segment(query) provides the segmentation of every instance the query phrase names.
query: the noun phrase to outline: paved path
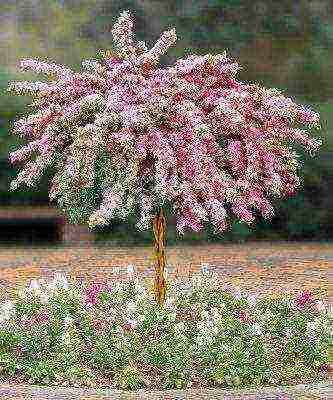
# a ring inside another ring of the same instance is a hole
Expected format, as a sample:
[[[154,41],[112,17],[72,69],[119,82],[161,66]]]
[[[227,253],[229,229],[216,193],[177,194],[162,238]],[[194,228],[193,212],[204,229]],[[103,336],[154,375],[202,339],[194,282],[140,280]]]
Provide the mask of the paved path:
[[[56,388],[20,385],[16,386],[4,385],[0,385],[0,399],[31,400],[95,400],[99,399],[122,400],[218,400],[305,400],[329,400],[333,398],[332,384],[326,383],[312,385],[300,385],[293,387],[263,388],[259,390],[197,390],[192,390],[180,391],[174,390],[154,392],[141,391],[134,393],[124,392],[116,390],[102,390],[67,388]]]

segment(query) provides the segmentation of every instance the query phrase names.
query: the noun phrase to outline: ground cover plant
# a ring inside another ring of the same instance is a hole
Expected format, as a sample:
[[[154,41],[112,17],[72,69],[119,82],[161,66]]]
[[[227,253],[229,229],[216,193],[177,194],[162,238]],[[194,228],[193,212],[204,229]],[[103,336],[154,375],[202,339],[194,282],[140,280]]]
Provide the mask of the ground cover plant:
[[[295,297],[279,294],[272,296],[247,294],[232,286],[223,286],[206,266],[188,280],[177,280],[167,283],[167,295],[164,309],[153,298],[152,293],[134,273],[133,266],[129,266],[129,279],[125,282],[96,282],[84,283],[68,279],[59,273],[54,276],[53,280],[33,279],[24,286],[18,287],[0,306],[0,364],[2,381],[55,385],[112,387],[124,390],[203,387],[243,387],[263,385],[293,384],[311,382],[327,378],[331,360],[329,353],[332,343],[332,314],[329,306],[309,292],[304,292]]]
[[[204,223],[212,222],[217,232],[224,232],[233,220],[252,225],[259,214],[269,220],[275,213],[270,199],[292,196],[301,186],[298,156],[288,142],[303,146],[312,154],[319,148],[321,141],[308,135],[312,128],[319,128],[320,116],[308,107],[298,105],[280,91],[238,81],[235,77],[240,67],[224,53],[204,56],[193,55],[177,60],[173,66],[158,69],[159,60],[176,41],[177,37],[174,29],[164,32],[152,48],[148,49],[145,42],[134,42],[133,22],[128,11],[123,11],[113,27],[114,50],[102,52],[97,59],[83,61],[84,72],[78,73],[67,67],[39,60],[22,60],[21,69],[45,74],[51,79],[47,82],[11,82],[9,90],[15,93],[34,97],[33,107],[37,112],[15,122],[14,133],[32,140],[26,145],[10,154],[11,162],[21,162],[32,157],[10,186],[15,190],[22,182],[31,187],[47,168],[55,168],[50,191],[50,200],[56,200],[72,222],[88,223],[90,227],[107,224],[114,218],[125,220],[130,213],[138,214],[137,228],[146,230],[153,226],[156,260],[155,297],[160,306],[165,302],[165,220],[163,205],[170,203],[176,216],[177,230],[182,235],[186,227],[197,232],[204,228]]]

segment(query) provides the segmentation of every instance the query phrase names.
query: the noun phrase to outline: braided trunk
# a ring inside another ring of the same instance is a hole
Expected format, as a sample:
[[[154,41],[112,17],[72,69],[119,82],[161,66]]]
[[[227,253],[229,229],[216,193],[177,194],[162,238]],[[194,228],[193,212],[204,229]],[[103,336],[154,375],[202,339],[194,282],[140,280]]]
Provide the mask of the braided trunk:
[[[160,208],[158,215],[154,217],[153,222],[154,241],[155,251],[155,282],[154,286],[155,290],[155,298],[157,302],[160,306],[163,306],[165,302],[166,290],[166,283],[164,273],[165,268],[166,264],[165,249],[165,242],[166,220],[162,208]]]

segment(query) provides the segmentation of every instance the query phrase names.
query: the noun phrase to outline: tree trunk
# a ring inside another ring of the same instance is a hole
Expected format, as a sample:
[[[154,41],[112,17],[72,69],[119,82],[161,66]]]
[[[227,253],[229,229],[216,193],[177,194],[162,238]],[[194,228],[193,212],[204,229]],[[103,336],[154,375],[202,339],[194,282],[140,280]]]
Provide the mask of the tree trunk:
[[[165,302],[166,290],[166,283],[164,273],[165,268],[166,264],[165,249],[165,240],[166,224],[166,220],[162,208],[160,208],[159,214],[153,218],[153,224],[154,239],[155,253],[155,282],[154,286],[155,290],[155,298],[157,302],[160,306],[163,306]]]

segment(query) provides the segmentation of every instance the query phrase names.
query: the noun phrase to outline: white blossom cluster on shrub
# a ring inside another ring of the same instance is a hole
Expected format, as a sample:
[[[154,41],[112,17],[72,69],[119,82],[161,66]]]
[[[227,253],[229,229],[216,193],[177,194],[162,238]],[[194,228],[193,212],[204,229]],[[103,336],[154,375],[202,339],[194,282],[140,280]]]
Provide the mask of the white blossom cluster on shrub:
[[[239,81],[235,77],[240,67],[225,54],[190,55],[165,68],[158,68],[158,61],[177,40],[175,29],[164,32],[152,48],[148,49],[144,42],[134,42],[133,22],[128,11],[123,11],[113,29],[114,53],[105,52],[103,58],[82,61],[83,72],[76,72],[69,68],[52,63],[30,59],[21,61],[21,69],[45,74],[50,78],[49,82],[11,82],[9,90],[18,94],[34,96],[36,112],[15,122],[14,132],[31,140],[27,145],[11,153],[11,162],[23,161],[34,155],[12,183],[10,188],[15,189],[22,183],[30,186],[51,166],[57,169],[50,190],[50,199],[57,199],[60,206],[76,220],[88,221],[90,226],[107,224],[114,216],[125,220],[130,213],[137,212],[139,216],[137,224],[138,229],[148,229],[157,207],[168,201],[173,205],[179,233],[183,234],[186,227],[195,231],[203,230],[203,222],[211,221],[217,232],[225,231],[233,217],[250,225],[255,221],[254,210],[259,210],[264,219],[272,217],[274,209],[269,199],[293,195],[300,186],[298,154],[291,148],[289,141],[302,145],[312,153],[322,144],[320,140],[309,137],[306,127],[319,127],[319,114],[306,107],[298,105],[279,91]]]

